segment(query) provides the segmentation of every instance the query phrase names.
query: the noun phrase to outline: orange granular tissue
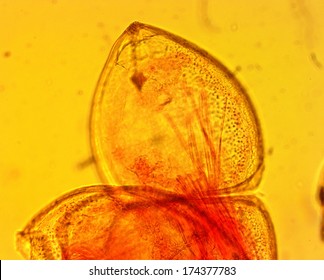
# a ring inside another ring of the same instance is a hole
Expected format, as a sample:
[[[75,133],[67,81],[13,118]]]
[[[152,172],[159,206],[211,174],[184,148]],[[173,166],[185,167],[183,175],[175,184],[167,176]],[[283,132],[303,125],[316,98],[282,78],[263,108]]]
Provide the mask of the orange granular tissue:
[[[206,52],[188,41],[158,28],[135,22],[129,26],[116,42],[112,49],[97,86],[93,103],[91,123],[91,140],[97,168],[105,185],[80,188],[60,198],[39,213],[18,236],[18,248],[26,258],[35,259],[274,259],[278,256],[273,226],[269,215],[262,203],[255,195],[245,195],[245,191],[256,189],[261,179],[263,168],[263,141],[258,119],[247,93],[234,76],[221,63]]]

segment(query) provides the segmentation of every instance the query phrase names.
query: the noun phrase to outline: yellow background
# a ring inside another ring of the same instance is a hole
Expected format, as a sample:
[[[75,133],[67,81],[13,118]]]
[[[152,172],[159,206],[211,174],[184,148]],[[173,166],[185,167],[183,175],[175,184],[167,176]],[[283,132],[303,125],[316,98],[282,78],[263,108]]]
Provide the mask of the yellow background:
[[[21,259],[14,246],[15,232],[23,227],[37,211],[61,194],[80,186],[99,182],[94,166],[85,162],[90,158],[88,122],[93,91],[112,44],[130,23],[136,20],[168,30],[189,40],[210,52],[235,73],[248,90],[261,121],[267,153],[265,173],[258,191],[270,212],[276,229],[280,259],[324,259],[324,243],[319,238],[321,210],[317,196],[320,167],[324,157],[324,26],[323,22],[324,2],[319,0],[231,1],[174,1],[168,0],[158,1],[50,0],[17,1],[0,0],[0,145],[0,259]]]

